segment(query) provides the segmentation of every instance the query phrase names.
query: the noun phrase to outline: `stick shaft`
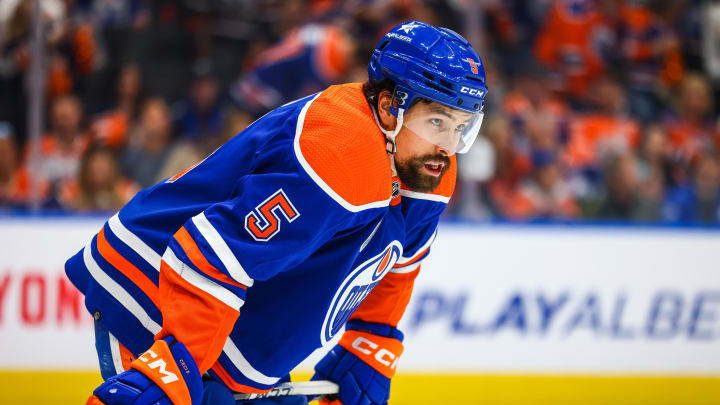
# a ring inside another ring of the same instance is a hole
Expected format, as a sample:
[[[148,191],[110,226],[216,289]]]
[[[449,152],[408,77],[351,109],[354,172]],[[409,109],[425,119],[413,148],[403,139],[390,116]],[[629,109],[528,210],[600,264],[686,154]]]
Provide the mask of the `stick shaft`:
[[[233,397],[237,400],[246,400],[289,396],[296,395],[319,396],[338,394],[339,390],[338,385],[330,381],[309,381],[307,382],[283,383],[275,387],[266,393],[260,394],[235,393]]]

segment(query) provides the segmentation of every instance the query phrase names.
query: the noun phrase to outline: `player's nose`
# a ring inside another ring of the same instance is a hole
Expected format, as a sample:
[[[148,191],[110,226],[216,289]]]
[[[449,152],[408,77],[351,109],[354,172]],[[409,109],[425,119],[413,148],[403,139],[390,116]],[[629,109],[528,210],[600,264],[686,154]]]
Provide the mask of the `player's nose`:
[[[443,156],[449,156],[453,154],[453,152],[451,152],[449,148],[439,145],[435,145],[435,150],[436,154],[439,154]]]

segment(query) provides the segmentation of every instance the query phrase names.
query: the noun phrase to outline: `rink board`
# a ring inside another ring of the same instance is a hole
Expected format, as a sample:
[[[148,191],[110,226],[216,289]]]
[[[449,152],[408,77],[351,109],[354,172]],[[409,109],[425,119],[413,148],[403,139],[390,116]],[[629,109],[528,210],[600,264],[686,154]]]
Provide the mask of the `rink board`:
[[[394,405],[435,405],[439,404],[488,405],[569,405],[573,404],[596,405],[637,405],[641,404],[666,405],[718,405],[720,396],[720,378],[684,377],[634,377],[546,376],[495,375],[418,375],[400,373],[393,380],[390,403]],[[98,373],[82,372],[0,372],[0,390],[3,405],[22,405],[32,403],[48,405],[83,404],[91,392],[101,381]],[[307,380],[311,375],[302,374],[295,376],[299,380]]]
[[[414,294],[400,328],[406,333],[405,346],[393,392],[393,404],[416,403],[456,383],[460,388],[445,395],[467,404],[481,394],[479,403],[563,403],[574,394],[601,403],[662,403],[703,403],[720,397],[720,231],[690,228],[634,228],[630,227],[478,225],[442,223],[436,241],[416,283]],[[0,371],[0,390],[3,400],[14,393],[43,395],[43,391],[22,388],[38,379],[57,385],[51,392],[81,395],[98,377],[85,372],[96,368],[91,321],[82,304],[82,300],[63,276],[63,261],[85,244],[103,223],[104,218],[0,218]],[[16,370],[33,371],[61,370],[75,373],[27,375]],[[298,369],[307,372],[322,353],[321,349]]]

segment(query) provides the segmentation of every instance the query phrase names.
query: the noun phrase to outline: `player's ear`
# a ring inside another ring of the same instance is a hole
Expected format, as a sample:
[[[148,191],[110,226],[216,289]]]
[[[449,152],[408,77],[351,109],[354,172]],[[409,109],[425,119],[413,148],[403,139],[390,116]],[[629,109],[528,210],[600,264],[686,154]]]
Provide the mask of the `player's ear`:
[[[380,122],[386,130],[394,130],[397,122],[397,118],[389,112],[393,101],[392,94],[389,90],[383,90],[378,96],[378,115]]]

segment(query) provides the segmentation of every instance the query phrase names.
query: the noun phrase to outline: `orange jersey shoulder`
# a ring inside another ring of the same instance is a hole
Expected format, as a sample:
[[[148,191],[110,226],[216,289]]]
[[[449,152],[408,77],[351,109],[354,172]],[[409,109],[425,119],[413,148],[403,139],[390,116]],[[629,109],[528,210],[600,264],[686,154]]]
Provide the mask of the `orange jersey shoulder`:
[[[392,173],[383,135],[377,126],[370,108],[364,96],[360,82],[342,85],[331,86],[306,105],[299,118],[295,141],[295,152],[302,166],[321,188],[345,208],[352,211],[389,205],[392,188]]]

